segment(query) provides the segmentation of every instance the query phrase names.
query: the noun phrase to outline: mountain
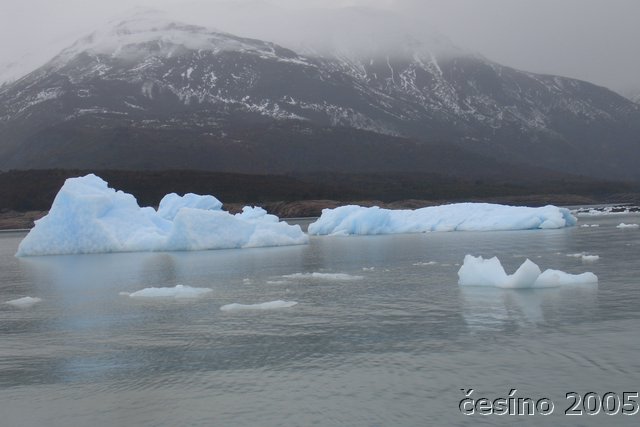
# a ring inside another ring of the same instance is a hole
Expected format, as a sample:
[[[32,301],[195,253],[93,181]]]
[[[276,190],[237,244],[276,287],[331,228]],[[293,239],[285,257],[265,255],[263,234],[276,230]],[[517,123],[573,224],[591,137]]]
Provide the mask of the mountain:
[[[138,169],[187,168],[246,173],[409,171],[481,176],[527,171],[535,174],[545,170],[596,177],[640,180],[636,160],[640,154],[640,106],[602,87],[573,79],[528,73],[497,64],[480,56],[455,51],[435,53],[411,38],[399,47],[360,52],[298,53],[275,44],[140,15],[97,32],[75,43],[42,67],[15,82],[0,87],[0,168],[117,168]]]

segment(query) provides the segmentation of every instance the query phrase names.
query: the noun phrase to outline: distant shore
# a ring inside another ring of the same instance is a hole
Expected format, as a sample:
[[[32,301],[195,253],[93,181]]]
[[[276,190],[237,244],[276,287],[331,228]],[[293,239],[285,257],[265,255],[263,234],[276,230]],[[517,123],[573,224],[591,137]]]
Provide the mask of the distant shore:
[[[282,218],[311,218],[320,216],[323,209],[353,204],[364,206],[377,206],[389,209],[416,209],[424,207],[465,201],[470,202],[483,202],[527,206],[541,206],[549,204],[560,206],[574,206],[595,205],[616,203],[625,204],[640,204],[640,194],[635,193],[619,194],[614,198],[596,198],[572,194],[535,195],[511,197],[507,196],[479,199],[457,200],[426,200],[410,199],[391,202],[385,202],[378,200],[359,200],[347,201],[325,200],[308,200],[259,203],[228,203],[224,205],[224,209],[233,213],[240,212],[245,205],[260,205],[270,213]],[[46,215],[48,211],[44,210],[32,210],[22,211],[3,209],[0,213],[0,230],[24,230],[32,228],[35,221]]]

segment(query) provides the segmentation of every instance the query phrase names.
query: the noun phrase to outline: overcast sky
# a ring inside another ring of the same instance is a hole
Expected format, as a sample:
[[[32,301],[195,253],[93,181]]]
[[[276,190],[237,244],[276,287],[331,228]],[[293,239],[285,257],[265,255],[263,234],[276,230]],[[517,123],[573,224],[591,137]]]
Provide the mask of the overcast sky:
[[[306,37],[320,38],[309,29],[309,21],[330,35],[345,34],[352,23],[357,28],[352,10],[348,19],[335,21],[335,12],[322,12],[327,8],[368,7],[390,11],[412,22],[427,33],[439,31],[464,50],[474,51],[503,64],[531,71],[563,75],[583,79],[621,91],[640,90],[640,0],[268,0],[263,0],[0,0],[0,64],[16,61],[31,52],[49,55],[81,34],[87,33],[118,16],[125,17],[135,5],[167,10],[178,19],[211,25],[223,30],[250,37],[268,38],[292,47]],[[293,16],[305,15],[304,24],[292,22]],[[379,38],[389,30],[376,24]],[[382,15],[377,14],[378,23]]]

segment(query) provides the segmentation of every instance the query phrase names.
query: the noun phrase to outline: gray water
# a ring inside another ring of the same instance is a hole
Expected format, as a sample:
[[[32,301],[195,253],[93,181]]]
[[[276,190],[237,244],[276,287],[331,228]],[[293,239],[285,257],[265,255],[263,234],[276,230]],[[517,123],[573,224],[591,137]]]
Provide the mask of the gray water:
[[[618,222],[640,222],[640,215],[581,219],[581,223],[600,223],[600,227],[537,231],[436,233],[412,235],[312,238],[309,246],[182,253],[137,253],[17,259],[13,256],[24,233],[0,233],[0,302],[26,296],[43,298],[41,303],[23,310],[0,303],[0,424],[4,426],[397,426],[508,425],[521,421],[528,425],[639,425],[640,415],[567,416],[566,392],[640,392],[640,230],[616,230]],[[457,285],[457,271],[466,253],[499,258],[510,273],[527,257],[541,266],[576,273],[592,270],[600,279],[597,287],[532,290],[464,289]],[[517,388],[517,397],[550,398],[556,405],[551,416],[464,416],[458,408],[464,389],[474,388],[473,398],[500,398]],[[172,287],[178,284],[214,289],[200,300],[136,300],[118,294],[150,287]],[[222,312],[220,306],[231,303],[258,303],[279,299],[299,301],[296,307],[264,312]],[[354,281],[284,280],[283,275],[307,272],[345,273],[364,277]],[[589,265],[565,254],[580,252],[600,255],[600,260]],[[438,264],[413,265],[433,261]]]

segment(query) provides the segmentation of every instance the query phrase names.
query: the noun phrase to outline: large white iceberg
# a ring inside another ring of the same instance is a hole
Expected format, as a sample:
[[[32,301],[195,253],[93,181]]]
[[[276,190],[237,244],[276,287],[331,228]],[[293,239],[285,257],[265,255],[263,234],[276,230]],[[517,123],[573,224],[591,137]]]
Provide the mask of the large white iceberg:
[[[535,288],[556,287],[570,285],[595,284],[598,280],[596,275],[589,272],[575,275],[556,270],[549,269],[542,272],[538,266],[527,258],[514,274],[508,275],[497,257],[487,259],[466,255],[463,263],[458,272],[460,286],[480,286],[504,288]]]
[[[245,207],[242,213],[233,215],[220,209],[222,205],[215,197],[190,194],[182,197],[173,193],[163,198],[158,211],[150,207],[140,207],[133,195],[109,188],[106,182],[91,173],[83,177],[68,179],[58,193],[48,214],[40,220],[19,245],[16,256],[143,251],[155,251],[198,250],[291,245],[306,244],[308,239],[299,226],[280,222],[278,218],[259,207]]]
[[[537,208],[521,207],[482,203],[460,203],[409,210],[391,210],[374,207],[369,208],[355,205],[344,206],[333,209],[324,209],[320,218],[308,226],[309,235],[367,235],[428,232],[433,231],[481,231],[537,229],[556,229],[575,225],[577,220],[568,209],[555,207],[551,205]]]

